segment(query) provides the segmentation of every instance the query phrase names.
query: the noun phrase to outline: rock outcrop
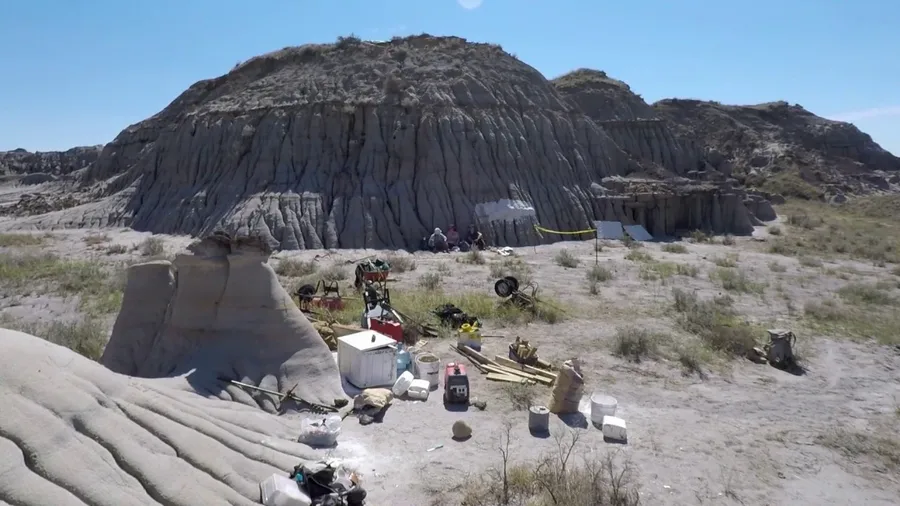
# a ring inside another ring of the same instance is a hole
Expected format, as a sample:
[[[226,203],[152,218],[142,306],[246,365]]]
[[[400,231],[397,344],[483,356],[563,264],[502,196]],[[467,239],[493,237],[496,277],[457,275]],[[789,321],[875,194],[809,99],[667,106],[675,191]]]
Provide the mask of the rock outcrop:
[[[93,146],[77,147],[61,152],[30,152],[23,149],[18,149],[4,152],[0,152],[0,174],[33,174],[40,173],[52,175],[66,175],[85,168],[97,160],[101,152],[103,146]]]
[[[0,328],[0,477],[0,504],[23,506],[142,506],[153,504],[176,506],[217,505],[251,506],[259,504],[259,482],[274,473],[283,474],[299,463],[319,460],[316,450],[296,442],[300,429],[299,420],[263,413],[256,407],[204,397],[195,393],[189,379],[182,377],[155,379],[134,378],[118,374],[70,350],[27,334]]]
[[[747,106],[732,106],[697,100],[667,99],[653,104],[654,111],[674,128],[679,138],[693,141],[707,151],[710,163],[720,171],[733,174],[741,183],[776,193],[786,193],[806,197],[814,197],[821,193],[856,192],[893,189],[890,178],[900,170],[900,159],[882,148],[867,135],[849,123],[829,120],[815,115],[800,106],[779,102]]]
[[[41,217],[29,223],[40,226],[129,226],[153,232],[203,234],[220,227],[237,234],[260,234],[282,249],[356,247],[416,247],[432,229],[454,223],[463,228],[476,220],[494,244],[523,245],[543,240],[534,233],[534,222],[552,229],[569,230],[589,227],[596,217],[591,186],[605,177],[652,174],[657,168],[621,148],[604,128],[583,114],[540,73],[493,45],[469,43],[457,37],[416,36],[378,44],[345,38],[334,45],[288,48],[249,60],[222,77],[196,83],[160,113],[123,131],[84,174],[84,184],[95,185],[95,194],[103,200]],[[690,167],[685,155],[669,152],[668,143],[649,147],[648,158],[671,166],[676,174]]]
[[[552,80],[554,85],[568,102],[583,112],[606,131],[623,150],[648,165],[660,168],[655,174],[660,177],[683,175],[695,170],[707,169],[703,154],[690,139],[677,138],[667,122],[662,120],[653,108],[638,95],[634,93],[626,83],[612,78],[600,70],[579,69]]]
[[[756,197],[746,196],[741,190],[733,188],[729,181],[694,181],[684,178],[673,179],[667,182],[618,178],[606,178],[602,184],[594,187],[595,197],[595,213],[601,221],[621,221],[625,225],[637,224],[642,226],[655,237],[674,236],[692,230],[704,230],[720,234],[728,232],[743,234],[752,232],[754,225],[760,224],[760,219],[774,220],[774,210]],[[756,218],[745,206],[750,203],[766,218]]]
[[[122,306],[100,363],[117,373],[148,378],[184,375],[195,391],[208,395],[259,406],[274,413],[277,407],[270,396],[253,396],[218,379],[224,377],[278,391],[285,391],[295,386],[294,394],[312,404],[333,405],[336,399],[346,399],[337,367],[327,346],[281,285],[267,261],[271,251],[266,244],[243,239],[233,240],[226,235],[214,235],[190,245],[191,254],[178,255],[174,262],[158,261],[130,266]]]

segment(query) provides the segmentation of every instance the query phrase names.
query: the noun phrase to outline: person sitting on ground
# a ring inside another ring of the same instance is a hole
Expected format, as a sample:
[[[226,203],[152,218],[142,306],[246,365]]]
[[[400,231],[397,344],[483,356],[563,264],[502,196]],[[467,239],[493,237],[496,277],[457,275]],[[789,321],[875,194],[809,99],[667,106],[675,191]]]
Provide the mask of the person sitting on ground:
[[[428,242],[429,246],[433,252],[446,252],[448,249],[447,241],[447,237],[443,234],[440,228],[435,228],[433,234],[429,237]]]
[[[486,246],[482,233],[478,229],[474,224],[469,226],[468,231],[466,237],[466,241],[473,249],[476,248],[480,250],[484,250]]]
[[[460,241],[460,235],[455,225],[451,224],[448,229],[446,236],[447,238],[448,248],[452,250],[458,246]]]

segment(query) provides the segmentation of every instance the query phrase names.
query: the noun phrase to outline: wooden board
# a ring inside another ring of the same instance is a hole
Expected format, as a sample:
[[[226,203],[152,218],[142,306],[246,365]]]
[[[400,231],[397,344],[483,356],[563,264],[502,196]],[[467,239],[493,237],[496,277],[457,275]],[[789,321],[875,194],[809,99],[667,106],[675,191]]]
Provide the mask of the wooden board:
[[[544,376],[552,380],[556,380],[556,374],[530,366],[524,364],[520,364],[510,359],[497,354],[494,359],[494,361],[501,365],[540,376]]]
[[[528,380],[519,377],[497,373],[492,372],[487,374],[486,379],[493,381],[497,381],[510,383],[525,384]]]

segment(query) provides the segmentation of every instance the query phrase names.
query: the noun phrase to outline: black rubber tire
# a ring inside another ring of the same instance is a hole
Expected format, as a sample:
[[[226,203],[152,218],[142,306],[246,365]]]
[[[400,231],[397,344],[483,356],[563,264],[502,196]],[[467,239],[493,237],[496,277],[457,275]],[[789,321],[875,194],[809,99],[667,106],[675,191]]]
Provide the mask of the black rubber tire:
[[[311,301],[316,291],[316,287],[310,284],[306,284],[299,287],[296,293],[298,297],[301,301]]]
[[[499,297],[504,298],[508,297],[515,291],[512,284],[508,279],[504,278],[496,281],[494,287],[495,292]]]
[[[519,287],[519,282],[516,277],[511,276],[507,276],[503,278],[509,281],[509,282],[512,286],[512,290],[514,291],[518,291]]]

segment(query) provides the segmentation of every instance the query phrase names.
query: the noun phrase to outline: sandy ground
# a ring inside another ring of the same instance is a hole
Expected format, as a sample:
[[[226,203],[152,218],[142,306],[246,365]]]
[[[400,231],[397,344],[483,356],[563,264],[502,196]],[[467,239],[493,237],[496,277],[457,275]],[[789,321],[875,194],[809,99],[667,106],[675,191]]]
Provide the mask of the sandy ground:
[[[594,242],[569,242],[515,251],[532,268],[541,292],[568,307],[568,319],[553,325],[540,323],[504,328],[488,325],[484,332],[508,337],[485,339],[485,355],[504,354],[508,341],[519,335],[537,345],[543,358],[554,361],[577,357],[583,360],[587,383],[586,396],[600,391],[618,398],[620,415],[628,422],[628,445],[605,444],[600,431],[592,427],[571,427],[555,417],[550,426],[554,436],[580,431],[579,455],[594,458],[613,451],[619,464],[631,466],[644,504],[841,505],[849,504],[892,505],[900,503],[900,477],[872,454],[839,452],[821,444],[821,437],[849,432],[897,437],[900,424],[900,349],[809,333],[798,320],[804,304],[827,296],[847,281],[826,272],[853,272],[853,278],[873,281],[892,276],[887,269],[846,261],[809,269],[795,259],[756,252],[766,233],[761,229],[755,238],[739,238],[736,245],[686,243],[687,254],[664,253],[660,244],[647,244],[641,249],[657,259],[697,266],[697,277],[675,276],[662,281],[641,279],[639,263],[624,259],[630,249],[613,243],[597,255],[597,261],[614,272],[614,279],[601,284],[600,294],[590,295],[584,274],[595,261]],[[526,462],[554,450],[555,438],[535,438],[527,432],[527,412],[513,408],[507,386],[487,381],[471,368],[473,397],[489,402],[486,411],[448,412],[440,402],[440,389],[426,402],[396,401],[380,424],[360,426],[355,418],[345,419],[339,447],[328,454],[345,459],[362,474],[372,504],[425,505],[442,500],[453,505],[454,492],[471,477],[500,462],[498,449],[506,421],[512,424],[512,462]],[[611,354],[611,343],[619,327],[635,326],[661,333],[674,343],[690,339],[673,321],[671,288],[678,287],[707,298],[724,293],[708,276],[716,267],[714,260],[736,254],[739,268],[766,287],[762,294],[734,294],[735,308],[748,319],[763,326],[792,328],[799,333],[798,349],[808,373],[802,377],[746,361],[715,361],[706,370],[706,378],[685,374],[677,362],[663,358],[633,364]],[[127,230],[87,231],[52,231],[52,241],[39,249],[72,258],[90,258],[118,269],[139,257],[132,247],[151,235]],[[493,293],[489,267],[456,262],[465,254],[419,254],[417,270],[397,275],[395,292],[415,286],[421,275],[450,267],[453,274],[444,278],[446,292],[481,290]],[[77,303],[41,293],[2,293],[0,315],[29,320],[48,321],[73,317]],[[473,438],[461,443],[451,440],[450,426],[461,418],[474,428]],[[320,261],[325,265],[377,253],[361,250],[333,252]],[[554,255],[564,247],[580,259],[582,265],[567,270],[555,264]],[[426,347],[447,361],[460,359],[442,341],[433,339]],[[190,242],[190,238],[163,236],[168,254],[177,252]],[[323,251],[284,252],[275,256],[311,259]],[[538,404],[549,400],[549,387],[532,387]],[[110,244],[123,244],[129,251],[112,255],[104,253]],[[83,238],[103,233],[109,240],[89,246]],[[782,272],[772,271],[773,261],[787,268]]]

